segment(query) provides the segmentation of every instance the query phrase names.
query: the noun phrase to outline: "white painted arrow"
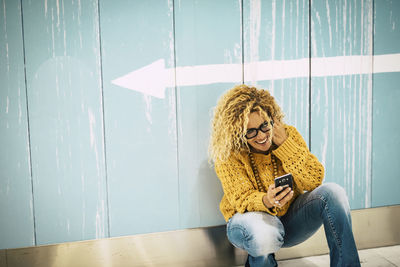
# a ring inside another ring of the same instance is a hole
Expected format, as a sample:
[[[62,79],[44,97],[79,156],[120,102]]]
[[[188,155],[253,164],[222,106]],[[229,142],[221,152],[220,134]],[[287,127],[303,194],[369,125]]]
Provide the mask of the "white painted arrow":
[[[159,98],[165,98],[165,89],[168,87],[201,85],[219,83],[242,83],[242,64],[220,64],[193,66],[170,68],[166,68],[164,59],[160,59],[140,69],[134,71],[118,78],[112,81],[113,84]],[[311,77],[318,77],[335,76],[389,72],[400,72],[400,54],[385,54],[387,55],[364,56],[347,56],[311,58]],[[286,60],[278,61],[276,60],[244,63],[245,81],[276,80],[309,76],[309,58],[294,60]],[[176,70],[176,83],[174,78]]]

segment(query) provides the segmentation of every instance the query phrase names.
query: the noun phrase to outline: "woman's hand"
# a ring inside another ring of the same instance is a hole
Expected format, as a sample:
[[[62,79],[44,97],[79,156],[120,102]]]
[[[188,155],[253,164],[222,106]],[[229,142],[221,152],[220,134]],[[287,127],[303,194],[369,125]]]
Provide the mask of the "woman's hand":
[[[276,189],[274,184],[271,184],[268,189],[267,193],[268,194],[263,197],[263,202],[266,207],[270,209],[274,207],[281,207],[285,205],[293,196],[294,194],[293,190],[289,187],[285,189],[282,191],[283,187],[281,186],[277,188]]]
[[[286,140],[288,136],[287,137],[286,131],[282,123],[278,121],[274,121],[273,130],[273,143],[279,146]]]

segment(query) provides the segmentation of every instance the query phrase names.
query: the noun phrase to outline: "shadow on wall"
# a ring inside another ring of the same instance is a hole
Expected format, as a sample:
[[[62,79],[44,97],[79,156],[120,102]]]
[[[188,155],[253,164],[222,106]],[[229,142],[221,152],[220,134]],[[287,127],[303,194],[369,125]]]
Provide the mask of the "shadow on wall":
[[[209,224],[206,226],[211,226],[225,224],[225,221],[219,209],[219,204],[223,195],[223,191],[222,186],[219,179],[216,174],[214,168],[209,164],[207,160],[204,160],[200,165],[197,182],[198,186],[199,198],[199,203],[200,225],[205,226],[205,224]]]
[[[217,227],[213,227],[205,228],[207,237],[210,243],[210,246],[214,247],[216,261],[222,266],[244,264],[246,258],[242,254],[236,255],[237,251],[229,241],[226,235],[226,223],[219,209],[219,204],[223,195],[223,190],[220,181],[215,172],[214,167],[209,164],[207,160],[201,162],[196,183],[198,191],[199,210],[200,220],[200,225],[204,226],[207,222],[207,226],[211,226],[220,225]],[[213,264],[216,263],[214,259]]]
[[[199,165],[197,177],[192,180],[194,180],[191,186],[188,190],[187,201],[189,201],[185,205],[188,209],[187,218],[183,218],[183,223],[185,224],[185,228],[204,227],[221,225],[225,225],[225,221],[219,209],[219,204],[223,194],[221,183],[216,175],[213,167],[209,164],[207,160],[203,160]]]

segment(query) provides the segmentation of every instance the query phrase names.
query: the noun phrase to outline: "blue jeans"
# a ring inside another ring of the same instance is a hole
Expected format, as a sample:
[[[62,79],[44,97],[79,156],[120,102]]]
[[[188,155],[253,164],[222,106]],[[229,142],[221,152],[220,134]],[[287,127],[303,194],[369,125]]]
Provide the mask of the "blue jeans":
[[[333,183],[327,183],[318,187],[314,190],[303,194],[297,197],[290,207],[287,213],[281,217],[273,216],[264,212],[255,212],[237,213],[228,221],[227,228],[227,235],[230,242],[236,247],[246,250],[249,254],[247,263],[252,267],[267,266],[277,266],[274,255],[281,247],[289,247],[294,246],[304,241],[314,234],[323,223],[330,252],[330,266],[360,266],[359,258],[352,231],[350,209],[345,191],[339,186]]]

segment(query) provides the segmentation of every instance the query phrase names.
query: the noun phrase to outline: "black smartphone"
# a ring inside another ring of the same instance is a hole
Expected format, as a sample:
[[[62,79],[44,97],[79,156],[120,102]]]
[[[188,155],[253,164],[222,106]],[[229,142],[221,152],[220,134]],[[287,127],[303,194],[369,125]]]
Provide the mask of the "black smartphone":
[[[293,191],[293,181],[292,174],[289,173],[282,176],[278,177],[274,179],[275,185],[276,188],[280,186],[284,187],[282,191],[288,187],[290,187]]]

